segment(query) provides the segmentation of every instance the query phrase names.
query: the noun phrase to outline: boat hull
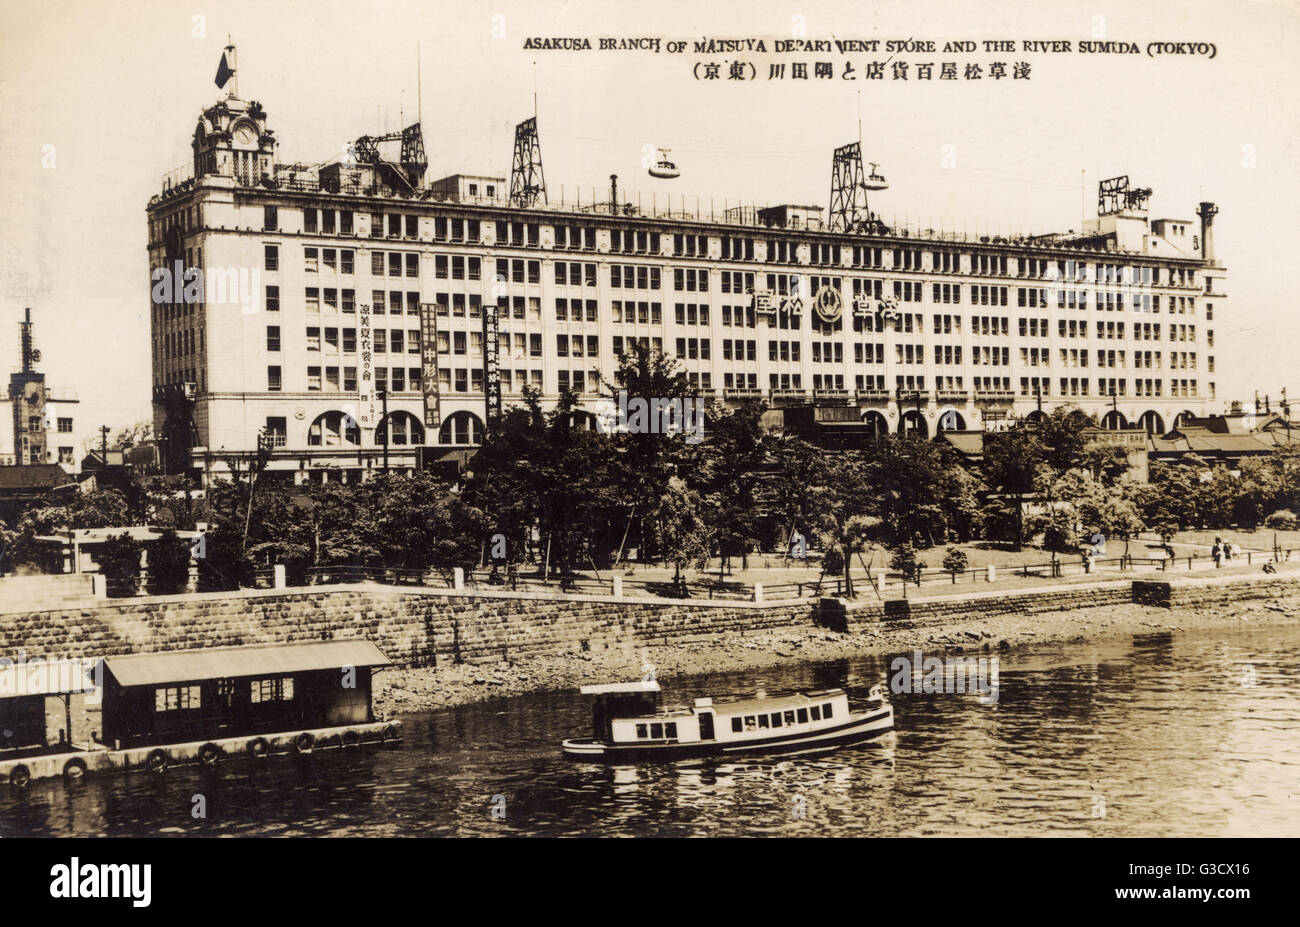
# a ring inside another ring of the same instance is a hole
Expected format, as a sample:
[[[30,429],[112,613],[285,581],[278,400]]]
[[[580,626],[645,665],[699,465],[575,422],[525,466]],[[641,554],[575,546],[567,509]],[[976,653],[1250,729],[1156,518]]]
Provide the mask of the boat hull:
[[[611,763],[747,754],[769,754],[821,752],[879,737],[893,728],[893,706],[885,705],[854,717],[843,724],[813,731],[741,740],[613,744],[600,743],[592,739],[573,739],[564,741],[562,745],[565,755],[577,760]]]

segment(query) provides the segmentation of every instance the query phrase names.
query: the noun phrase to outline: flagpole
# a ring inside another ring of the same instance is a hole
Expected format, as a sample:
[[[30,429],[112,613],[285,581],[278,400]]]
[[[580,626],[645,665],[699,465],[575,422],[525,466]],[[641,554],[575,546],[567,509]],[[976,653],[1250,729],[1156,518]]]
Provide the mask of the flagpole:
[[[233,43],[230,36],[228,34],[228,44],[225,49],[230,52],[229,59],[229,65],[231,72],[229,98],[238,99],[238,80],[237,55],[236,48]]]

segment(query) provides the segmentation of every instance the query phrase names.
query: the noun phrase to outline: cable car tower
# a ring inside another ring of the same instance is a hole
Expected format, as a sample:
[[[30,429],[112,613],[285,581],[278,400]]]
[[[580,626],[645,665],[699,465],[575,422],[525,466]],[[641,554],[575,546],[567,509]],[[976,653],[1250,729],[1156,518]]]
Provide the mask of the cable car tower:
[[[890,230],[869,210],[867,192],[888,190],[888,181],[875,170],[879,165],[872,163],[873,170],[869,176],[864,172],[860,142],[854,142],[835,149],[833,157],[830,203],[828,225],[831,230],[870,234],[884,234]]]
[[[511,205],[527,208],[535,205],[539,198],[544,203],[548,203],[537,129],[537,118],[533,116],[518,124],[516,129],[509,201]]]

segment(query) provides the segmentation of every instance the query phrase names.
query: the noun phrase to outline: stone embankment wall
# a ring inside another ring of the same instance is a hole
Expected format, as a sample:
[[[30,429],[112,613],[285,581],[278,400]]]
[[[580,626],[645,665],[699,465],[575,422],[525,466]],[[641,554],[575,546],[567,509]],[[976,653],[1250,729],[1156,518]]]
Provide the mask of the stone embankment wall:
[[[495,591],[457,592],[365,584],[322,587],[299,591],[257,590],[104,601],[100,604],[14,611],[0,601],[0,657],[100,656],[125,653],[365,637],[375,642],[397,664],[409,666],[527,660],[531,657],[753,634],[812,623],[819,610],[810,602],[754,603],[715,603]],[[846,630],[879,620],[906,626],[928,626],[1001,615],[1067,611],[1133,602],[1154,606],[1213,606],[1239,600],[1300,595],[1300,576],[1252,576],[1164,581],[1126,580],[1002,593],[987,592],[881,601],[822,600],[822,621]]]
[[[0,655],[79,656],[365,637],[376,643],[394,662],[403,665],[430,665],[445,661],[470,662],[516,661],[536,655],[607,649],[634,643],[682,642],[725,634],[757,633],[779,627],[808,624],[811,612],[808,603],[689,603],[673,600],[619,600],[589,596],[479,592],[470,595],[368,584],[313,588],[309,591],[254,590],[106,601],[97,607],[11,613],[0,602]]]

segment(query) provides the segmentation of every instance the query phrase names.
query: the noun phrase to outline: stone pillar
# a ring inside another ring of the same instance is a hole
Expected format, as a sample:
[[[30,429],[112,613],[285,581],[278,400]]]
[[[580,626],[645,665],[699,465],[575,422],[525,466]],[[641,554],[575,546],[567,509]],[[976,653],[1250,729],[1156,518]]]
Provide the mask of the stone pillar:
[[[885,592],[887,578],[885,569],[880,569],[876,575],[876,584],[878,592],[882,594]]]
[[[95,598],[106,598],[106,576],[102,573],[94,573],[90,575],[92,579],[92,593]]]
[[[623,595],[623,577],[620,575],[614,575],[612,579],[612,595],[616,598],[621,598]]]
[[[274,571],[274,588],[279,589],[287,588],[286,568],[284,564],[275,564],[273,569]]]
[[[763,584],[757,581],[754,585],[754,600],[756,603],[760,603],[764,601],[763,594]]]
[[[464,589],[464,571],[462,567],[455,567],[454,570],[453,589],[460,591]]]
[[[990,583],[996,582],[996,568],[994,564],[989,564],[986,566],[987,574],[987,581]]]

